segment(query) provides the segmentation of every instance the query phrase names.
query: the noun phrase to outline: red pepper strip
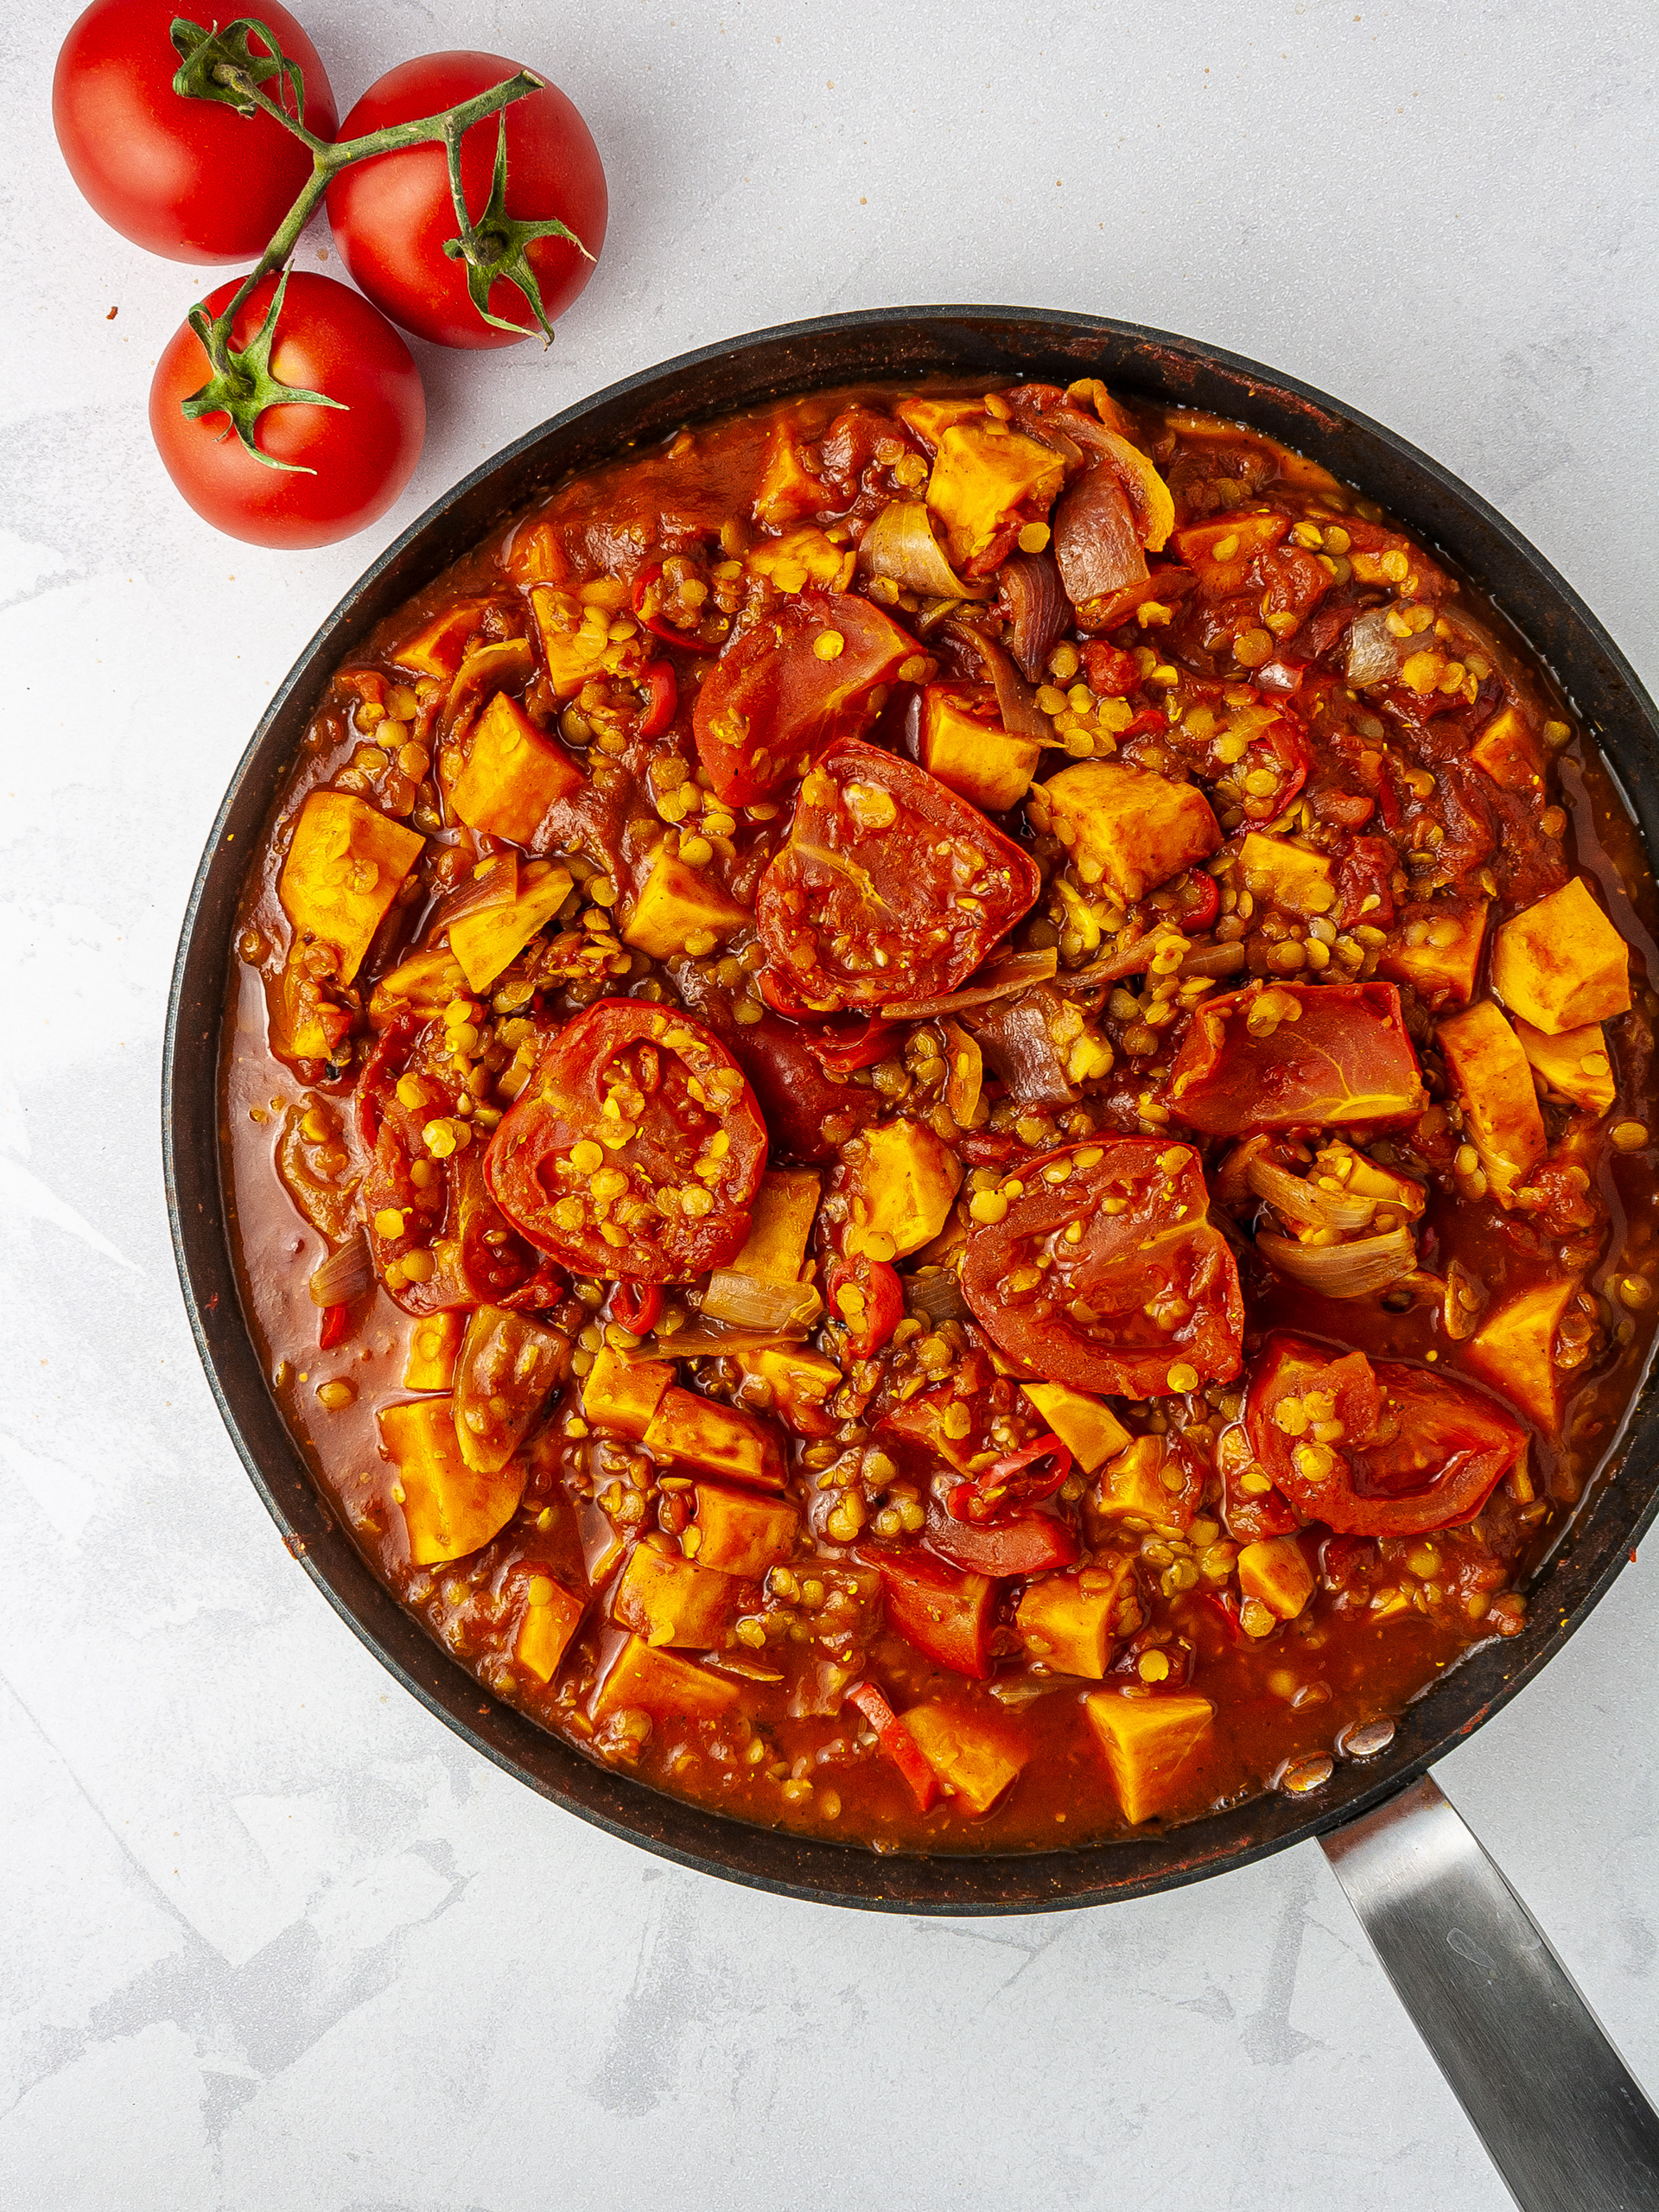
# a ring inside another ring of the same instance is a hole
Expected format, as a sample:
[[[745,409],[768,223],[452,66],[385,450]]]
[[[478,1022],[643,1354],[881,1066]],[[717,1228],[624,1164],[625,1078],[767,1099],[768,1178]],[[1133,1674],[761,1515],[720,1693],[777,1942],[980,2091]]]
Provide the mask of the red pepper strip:
[[[912,1790],[921,1811],[928,1812],[938,1796],[938,1780],[912,1736],[894,1714],[877,1686],[866,1680],[849,1688],[848,1699],[856,1706],[875,1733],[881,1750],[892,1760]]]
[[[1194,868],[1189,874],[1187,880],[1187,902],[1180,910],[1179,919],[1185,929],[1201,933],[1210,929],[1218,915],[1220,902],[1220,887],[1213,875],[1200,868]]]
[[[904,1313],[902,1282],[892,1265],[861,1256],[852,1262],[837,1262],[827,1277],[827,1302],[832,1315],[839,1316],[848,1325],[849,1353],[856,1359],[868,1359],[888,1341]],[[841,1294],[845,1290],[857,1294],[847,1301],[850,1311],[842,1306]]]
[[[339,1303],[323,1308],[320,1316],[319,1348],[323,1351],[334,1350],[350,1334],[350,1311],[347,1304]]]
[[[1120,734],[1119,743],[1136,737],[1155,734],[1166,734],[1169,728],[1167,716],[1161,709],[1149,708],[1140,711]]]
[[[633,1335],[643,1337],[655,1330],[664,1308],[664,1294],[660,1284],[627,1281],[618,1282],[612,1294],[609,1312],[611,1320]]]
[[[871,1016],[851,1029],[828,1028],[806,1037],[808,1046],[828,1074],[844,1077],[893,1056],[893,1042],[899,1034],[899,1026]]]
[[[984,1524],[1003,1506],[1031,1503],[1054,1495],[1070,1475],[1072,1461],[1070,1451],[1055,1434],[1047,1433],[1014,1452],[996,1460],[976,1478],[953,1487],[946,1502],[950,1516],[959,1521]]]
[[[644,681],[649,687],[649,699],[636,734],[640,739],[652,740],[664,734],[672,723],[678,704],[677,682],[671,664],[660,658],[649,664],[644,673]]]
[[[1312,753],[1306,740],[1287,717],[1282,716],[1271,725],[1262,741],[1272,756],[1281,778],[1280,787],[1274,799],[1275,810],[1282,812],[1299,794],[1312,767]]]

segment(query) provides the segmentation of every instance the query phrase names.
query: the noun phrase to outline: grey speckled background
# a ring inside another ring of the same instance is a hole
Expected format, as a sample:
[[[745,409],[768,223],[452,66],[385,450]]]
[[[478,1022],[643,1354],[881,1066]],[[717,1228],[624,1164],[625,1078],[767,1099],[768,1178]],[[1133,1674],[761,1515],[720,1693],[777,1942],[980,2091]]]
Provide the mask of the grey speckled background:
[[[433,422],[421,470],[398,511],[364,539],[308,557],[261,554],[215,537],[178,504],[151,453],[143,410],[156,352],[195,294],[193,277],[104,232],[69,188],[49,133],[45,87],[67,7],[4,10],[4,467],[0,471],[0,2199],[29,2212],[531,2212],[531,2207],[1040,2207],[1498,2209],[1506,2201],[1311,1847],[1201,1888],[1111,1910],[995,1924],[903,1923],[763,1899],[664,1867],[560,1815],[474,1758],[386,1680],[289,1562],[222,1435],[184,1329],[162,1214],[156,1107],[165,986],[188,880],[221,786],[271,688],[362,563],[462,471],[549,412],[648,361],[753,326],[859,305],[977,299],[1098,309],[1217,341],[1340,393],[1449,463],[1530,533],[1654,681],[1655,29],[1647,7],[1173,0],[1137,7],[696,5],[296,0],[346,101],[391,62],[441,44],[480,44],[546,68],[586,111],[607,158],[615,209],[602,270],[548,354],[424,355]],[[1640,2070],[1659,2082],[1656,1550],[1643,1557],[1549,1674],[1440,1770]]]

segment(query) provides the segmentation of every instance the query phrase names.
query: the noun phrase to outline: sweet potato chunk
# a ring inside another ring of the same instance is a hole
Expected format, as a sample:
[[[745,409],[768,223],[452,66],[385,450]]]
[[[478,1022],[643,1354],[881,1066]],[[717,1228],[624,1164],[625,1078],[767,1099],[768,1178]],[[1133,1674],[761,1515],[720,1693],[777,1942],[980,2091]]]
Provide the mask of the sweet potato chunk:
[[[468,1555],[489,1541],[517,1511],[527,1474],[521,1462],[487,1473],[469,1468],[461,1455],[450,1398],[423,1398],[385,1407],[378,1415],[383,1443],[397,1471],[410,1558],[416,1565],[431,1565]]]
[[[740,1252],[729,1263],[730,1269],[769,1282],[790,1284],[799,1281],[821,1193],[821,1178],[813,1171],[767,1170],[753,1205],[749,1235]]]
[[[532,1572],[528,1579],[524,1606],[515,1641],[513,1656],[517,1663],[544,1683],[552,1681],[580,1622],[583,1603],[547,1573]]]
[[[1510,1013],[1551,1036],[1628,1011],[1630,1005],[1628,947],[1580,876],[1503,925],[1496,933],[1491,972],[1493,987]]]
[[[793,1433],[811,1440],[821,1440],[832,1433],[836,1424],[826,1409],[829,1399],[842,1385],[842,1373],[832,1360],[807,1346],[767,1346],[741,1356],[740,1363],[745,1372],[762,1378],[772,1392],[771,1409]]]
[[[798,1510],[787,1503],[762,1498],[714,1483],[695,1484],[696,1544],[693,1555],[699,1567],[727,1575],[759,1580],[773,1566],[791,1556],[799,1523]],[[687,1546],[694,1531],[687,1530]]]
[[[652,1647],[678,1646],[703,1649],[720,1647],[735,1614],[735,1598],[732,1579],[683,1558],[666,1554],[642,1543],[634,1548],[613,1601],[613,1619],[644,1637]]]
[[[1109,1459],[1129,1446],[1131,1437],[1102,1400],[1058,1382],[1022,1383],[1024,1395],[1085,1472],[1095,1473]]]
[[[1250,831],[1244,839],[1239,862],[1243,884],[1257,900],[1299,915],[1310,916],[1325,913],[1335,903],[1334,864],[1328,856],[1296,845],[1287,839]]]
[[[1501,787],[1510,791],[1541,788],[1544,766],[1542,747],[1535,728],[1512,703],[1501,709],[1488,721],[1470,748],[1470,759]]]
[[[1604,1032],[1599,1023],[1592,1023],[1551,1036],[1517,1019],[1513,1026],[1529,1065],[1544,1079],[1552,1090],[1592,1114],[1604,1115],[1614,1103],[1616,1087]]]
[[[777,528],[825,506],[829,496],[821,480],[805,467],[799,446],[797,424],[787,419],[776,423],[767,439],[753,510],[755,520]]]
[[[449,1308],[417,1320],[411,1332],[403,1378],[403,1388],[412,1392],[443,1392],[450,1389],[466,1319],[464,1309]]]
[[[383,976],[375,987],[371,1001],[371,1013],[378,1022],[405,1008],[429,1018],[438,1013],[463,989],[465,979],[459,962],[446,947],[416,951]]]
[[[1301,1612],[1314,1592],[1315,1578],[1297,1538],[1289,1535],[1260,1540],[1245,1546],[1237,1555],[1237,1573],[1243,1596],[1259,1600],[1281,1621],[1294,1618]]]
[[[504,904],[475,910],[450,924],[448,941],[471,990],[486,991],[535,935],[554,917],[569,893],[572,880],[567,869],[534,861],[520,873],[518,896]]]
[[[747,562],[753,573],[766,577],[779,590],[791,594],[811,586],[844,592],[851,583],[856,566],[856,553],[836,543],[816,525],[807,524],[786,532],[778,539],[759,541],[751,550]]]
[[[722,939],[750,924],[753,917],[713,879],[688,865],[664,843],[658,849],[621,934],[624,941],[658,960],[685,952],[688,939],[698,935]]]
[[[1126,1818],[1137,1825],[1163,1809],[1169,1802],[1180,1770],[1211,1727],[1214,1709],[1208,1699],[1189,1692],[1140,1697],[1115,1689],[1091,1693],[1083,1702],[1102,1746]]]
[[[1463,1349],[1466,1363],[1548,1438],[1559,1434],[1562,1409],[1562,1378],[1554,1357],[1555,1338],[1561,1319],[1579,1291],[1577,1278],[1537,1285],[1510,1300],[1491,1315]]]
[[[924,1123],[901,1119],[874,1127],[848,1146],[848,1188],[851,1200],[851,1224],[865,1231],[891,1236],[899,1257],[918,1250],[939,1235],[950,1214],[963,1173],[961,1161]]]
[[[988,417],[959,423],[941,431],[925,501],[941,527],[952,565],[963,574],[975,575],[1019,516],[1046,512],[1065,480],[1065,462],[1054,449],[1020,433],[992,429]]]
[[[996,1727],[958,1705],[937,1702],[913,1707],[900,1717],[901,1725],[911,1735],[943,1785],[976,1816],[988,1812],[1017,1777],[1030,1754],[1007,1729]]]
[[[1000,721],[993,687],[963,683],[934,683],[925,688],[920,706],[919,737],[921,765],[946,785],[984,810],[1002,811],[1015,805],[1027,793],[1042,748],[1037,741],[1009,735]]]
[[[1511,1209],[1529,1173],[1546,1151],[1546,1134],[1529,1062],[1509,1022],[1491,1000],[1439,1024],[1438,1039],[1463,1105],[1466,1131],[1478,1154],[1492,1192],[1506,1209]]]
[[[969,397],[934,399],[919,397],[899,400],[893,410],[900,422],[936,448],[946,429],[986,416],[982,400]]]
[[[1128,1554],[1108,1554],[1090,1566],[1073,1573],[1048,1575],[1028,1584],[1016,1611],[1016,1626],[1030,1658],[1057,1672],[1094,1680],[1104,1678],[1117,1638],[1140,1626],[1141,1613],[1134,1562]]]
[[[645,1444],[657,1456],[683,1460],[697,1468],[773,1491],[784,1489],[785,1478],[779,1438],[768,1423],[674,1385],[664,1392],[645,1433]]]
[[[590,1718],[600,1723],[625,1710],[638,1709],[655,1717],[715,1719],[740,1696],[740,1683],[651,1645],[636,1634],[628,1637],[598,1687],[590,1707]]]
[[[548,587],[537,587],[531,594],[546,675],[553,691],[562,699],[574,696],[589,678],[602,673],[630,680],[637,677],[645,663],[652,640],[635,629],[624,638],[612,639],[609,626],[628,600],[628,587],[620,580],[600,578],[582,586],[575,594]]]
[[[582,1405],[584,1417],[593,1425],[643,1441],[664,1394],[673,1383],[675,1370],[670,1363],[653,1362],[627,1366],[607,1344],[595,1354],[584,1386]]]
[[[1135,1517],[1164,1528],[1179,1525],[1183,1514],[1180,1489],[1172,1490],[1162,1480],[1165,1471],[1173,1467],[1168,1448],[1161,1436],[1139,1436],[1101,1469],[1094,1511],[1107,1522]],[[1191,1510],[1185,1510],[1185,1518],[1191,1519]]]
[[[480,626],[489,602],[481,599],[458,601],[396,650],[393,656],[398,666],[435,677],[452,677],[460,669],[471,639]]]
[[[1378,963],[1378,972],[1395,981],[1411,983],[1427,1005],[1435,1010],[1452,1001],[1465,1005],[1474,995],[1491,902],[1478,899],[1457,904],[1440,899],[1421,911],[1403,910]]]
[[[423,845],[423,837],[352,795],[327,790],[311,792],[301,810],[281,875],[278,897],[294,927],[338,950],[340,982],[349,984]]]
[[[470,749],[448,797],[454,814],[467,826],[527,847],[550,810],[582,788],[583,772],[558,743],[546,737],[508,695],[499,692],[484,709],[473,730]]]
[[[1105,883],[1125,901],[1135,901],[1179,873],[1217,851],[1223,839],[1210,804],[1197,787],[1116,761],[1091,760],[1064,769],[1036,789],[1049,814],[1054,835],[1065,848],[1084,884]]]

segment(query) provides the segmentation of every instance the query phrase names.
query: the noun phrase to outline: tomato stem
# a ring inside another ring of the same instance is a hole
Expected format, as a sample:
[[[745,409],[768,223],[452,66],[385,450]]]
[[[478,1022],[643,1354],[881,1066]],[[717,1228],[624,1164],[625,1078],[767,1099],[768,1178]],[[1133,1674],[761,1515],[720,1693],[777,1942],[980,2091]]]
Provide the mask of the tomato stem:
[[[273,404],[339,405],[325,395],[282,385],[270,373],[270,355],[287,280],[287,265],[301,235],[335,176],[360,161],[430,143],[443,144],[460,233],[444,250],[467,263],[469,295],[482,318],[494,327],[531,335],[527,326],[505,321],[488,308],[491,289],[499,279],[512,282],[522,291],[548,343],[553,336],[526,249],[542,236],[565,237],[591,260],[580,238],[556,219],[518,221],[505,213],[506,162],[505,108],[545,84],[528,69],[445,111],[334,143],[320,138],[304,125],[304,82],[298,65],[283,55],[273,32],[256,18],[242,18],[213,31],[182,17],[174,19],[169,35],[182,60],[173,81],[180,97],[214,100],[245,117],[264,113],[307,145],[314,170],[255,266],[216,318],[199,302],[187,319],[207,353],[212,373],[207,382],[182,404],[190,419],[224,412],[249,456],[270,468],[291,467],[259,450],[252,434],[260,413]],[[477,225],[467,207],[461,173],[461,141],[468,129],[493,114],[501,114],[490,199]],[[279,268],[284,272],[258,334],[240,352],[231,345],[235,319],[258,285]],[[256,53],[250,41],[256,35],[268,52]],[[279,97],[273,99],[264,87],[274,79]]]

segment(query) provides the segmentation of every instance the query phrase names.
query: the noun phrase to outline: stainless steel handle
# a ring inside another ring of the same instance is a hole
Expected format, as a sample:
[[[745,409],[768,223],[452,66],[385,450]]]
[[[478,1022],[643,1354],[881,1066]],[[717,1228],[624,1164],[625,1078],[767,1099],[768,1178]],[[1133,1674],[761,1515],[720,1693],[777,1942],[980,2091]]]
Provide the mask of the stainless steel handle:
[[[1659,2206],[1659,2118],[1519,1897],[1433,1781],[1427,1777],[1381,1808],[1321,1840],[1327,1856],[1395,1988],[1522,2212],[1655,2212]]]

